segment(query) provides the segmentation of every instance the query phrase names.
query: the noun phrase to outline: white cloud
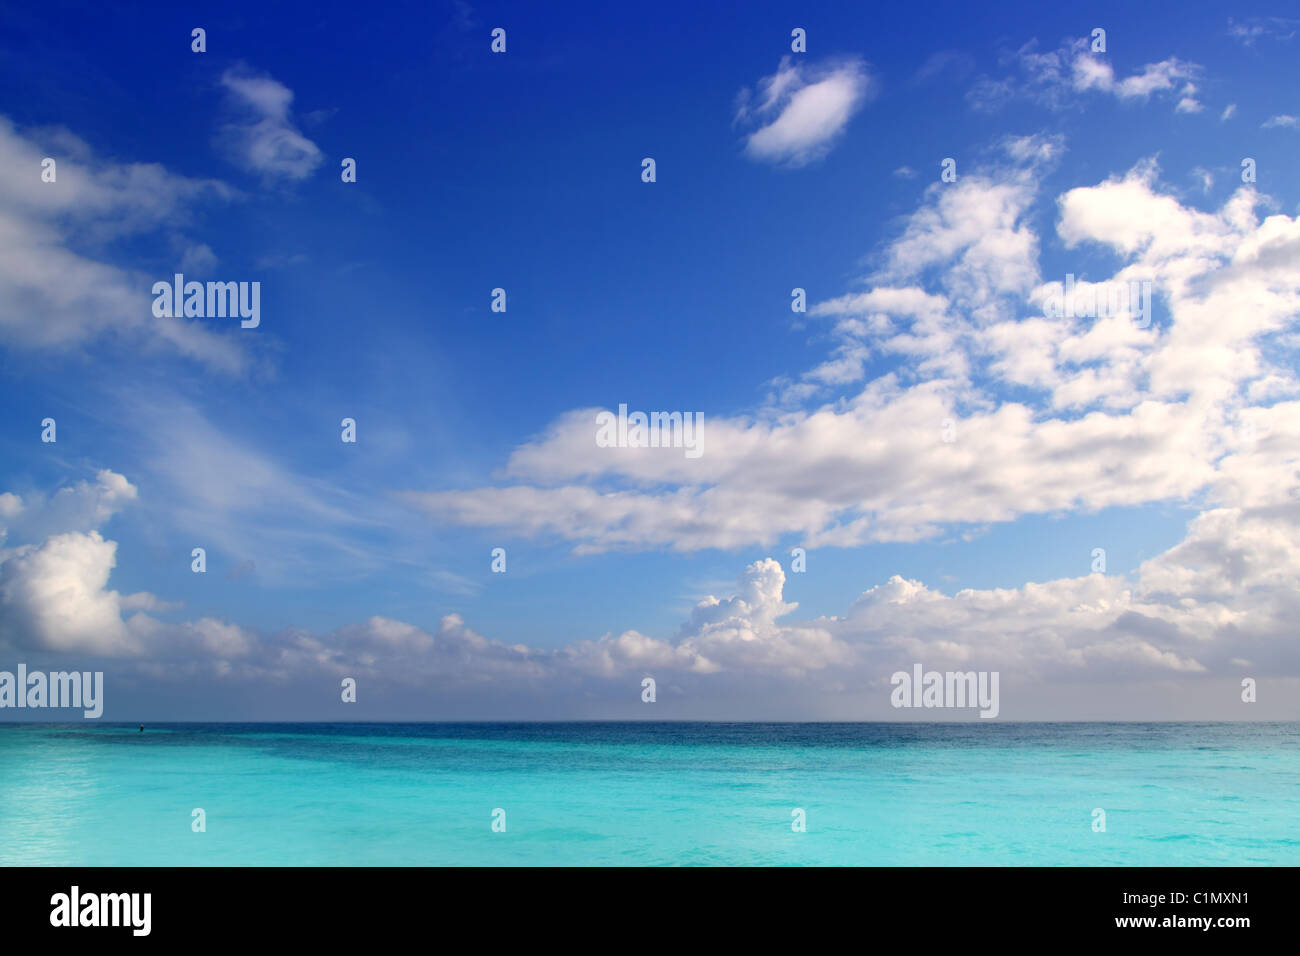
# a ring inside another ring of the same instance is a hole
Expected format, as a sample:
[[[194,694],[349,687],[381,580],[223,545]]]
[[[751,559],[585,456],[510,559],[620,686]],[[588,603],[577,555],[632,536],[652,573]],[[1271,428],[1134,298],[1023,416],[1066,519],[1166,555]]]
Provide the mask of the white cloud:
[[[204,618],[187,626],[193,633],[199,645],[203,650],[220,659],[227,660],[248,656],[259,644],[257,635],[235,624],[211,618]]]
[[[97,340],[115,340],[137,351],[174,351],[221,372],[241,374],[251,363],[244,344],[231,335],[214,333],[200,322],[177,319],[159,320],[152,315],[150,287],[159,276],[134,274],[99,257],[112,241],[183,223],[191,206],[206,201],[230,201],[238,194],[220,182],[182,178],[155,164],[122,164],[96,159],[88,146],[64,129],[18,131],[9,120],[0,116],[0,168],[30,171],[31,175],[0,176],[0,341],[13,348],[37,351],[77,352]],[[56,181],[48,183],[39,178],[43,157],[56,159]]]
[[[1118,77],[1109,54],[1094,54],[1087,39],[1065,42],[1056,50],[1038,54],[1036,42],[1027,43],[1010,58],[1019,67],[1020,75],[996,81],[982,76],[966,95],[973,108],[986,111],[996,110],[1015,97],[1032,97],[1050,108],[1059,109],[1076,101],[1079,94],[1100,93],[1125,101],[1146,101],[1154,96],[1177,91],[1176,112],[1200,112],[1202,105],[1197,98],[1196,80],[1202,71],[1198,65],[1173,57],[1147,64],[1128,76]]]
[[[776,73],[760,81],[756,90],[742,90],[736,117],[736,123],[759,126],[745,137],[745,151],[752,159],[791,166],[802,166],[822,157],[830,150],[853,116],[874,94],[874,84],[863,62],[858,59],[841,60],[813,68],[797,64],[788,56],[782,60]]]
[[[30,542],[11,548],[0,548],[0,641],[28,648],[116,656],[138,654],[143,646],[122,617],[123,611],[168,609],[166,604],[147,592],[124,596],[107,589],[108,578],[116,563],[116,543],[103,539],[97,529],[137,497],[137,490],[123,475],[101,469],[94,483],[83,481],[50,494],[2,495],[0,542],[12,536]]]
[[[0,519],[4,519],[4,529],[25,540],[42,540],[54,534],[71,531],[85,533],[99,528],[115,514],[137,498],[137,489],[124,476],[105,469],[97,473],[95,482],[82,481],[62,488],[47,497],[37,494],[22,496],[6,493],[7,506],[0,510]]]
[[[1165,680],[1190,689],[1207,676],[1237,677],[1243,655],[1273,677],[1300,675],[1300,649],[1289,635],[1300,604],[1300,508],[1292,496],[1283,514],[1273,505],[1235,506],[1207,511],[1192,523],[1183,542],[1141,566],[1134,576],[1092,574],[1005,589],[967,589],[950,596],[898,576],[867,588],[843,616],[794,621],[797,606],[784,599],[785,575],[778,562],[766,558],[745,568],[731,597],[702,599],[674,637],[657,638],[632,630],[544,653],[477,637],[453,645],[467,660],[442,672],[442,662],[406,657],[386,670],[438,670],[439,682],[472,674],[484,694],[519,692],[530,681],[553,691],[592,676],[608,681],[599,698],[624,694],[643,675],[654,675],[661,685],[690,686],[700,697],[755,695],[761,689],[798,702],[800,716],[825,716],[837,694],[852,698],[846,716],[887,715],[888,675],[922,661],[927,668],[999,670],[1006,688],[1060,687],[1077,682],[1120,683]],[[446,638],[387,624],[403,640],[393,651],[411,646],[421,654]],[[1253,460],[1240,463],[1242,475],[1258,475],[1257,491],[1278,488]],[[1291,436],[1300,437],[1293,409],[1280,409],[1273,419]],[[1242,452],[1282,461],[1281,445]],[[1297,465],[1292,443],[1289,467]],[[1107,703],[1124,708],[1112,695]]]
[[[1252,430],[1232,451],[1217,505],[1193,520],[1183,541],[1140,567],[1133,576],[1094,574],[1005,589],[967,589],[950,596],[898,575],[868,587],[842,616],[797,620],[798,605],[785,599],[785,571],[770,557],[747,566],[729,597],[704,597],[673,636],[656,637],[633,629],[548,650],[484,637],[455,614],[444,615],[434,631],[381,615],[319,635],[292,629],[269,635],[214,616],[172,625],[138,612],[173,608],[149,594],[122,596],[108,587],[118,547],[97,532],[68,532],[0,553],[0,641],[14,649],[120,659],[135,672],[166,683],[196,678],[320,688],[348,675],[361,681],[371,696],[407,687],[439,708],[454,704],[490,716],[522,707],[550,716],[617,711],[645,676],[654,676],[667,703],[685,703],[696,715],[772,715],[775,701],[788,717],[898,717],[887,705],[889,674],[918,662],[931,669],[996,670],[1002,674],[1003,716],[1028,716],[1034,695],[1082,683],[1120,685],[1156,682],[1194,708],[1220,715],[1201,689],[1204,679],[1237,679],[1244,664],[1275,679],[1300,676],[1300,648],[1290,637],[1300,605],[1300,503],[1286,483],[1300,464],[1300,402],[1255,411]],[[1109,694],[1107,716],[1151,716],[1152,708]],[[1050,696],[1031,715],[1051,718],[1078,714]]]
[[[591,642],[579,642],[565,649],[564,660],[581,671],[612,677],[654,669],[699,674],[739,673],[753,675],[779,674],[792,679],[853,661],[851,648],[835,641],[823,627],[779,623],[798,607],[783,600],[785,576],[779,564],[770,558],[750,564],[741,575],[736,595],[721,600],[710,596],[699,602],[674,640],[658,640],[633,631]]]
[[[1295,128],[1300,127],[1300,119],[1294,116],[1287,114],[1282,114],[1271,117],[1261,124],[1261,128]]]
[[[302,134],[293,121],[290,108],[295,94],[284,85],[269,76],[257,74],[243,67],[227,69],[220,81],[228,92],[228,105],[239,118],[222,126],[220,135],[233,160],[244,169],[261,174],[269,179],[304,180],[320,165],[324,157],[318,146]]]
[[[6,553],[0,567],[0,604],[3,608],[3,631],[6,641],[14,645],[66,652],[78,651],[107,656],[139,653],[141,646],[122,621],[120,595],[105,588],[116,561],[116,543],[102,539],[97,531],[86,534],[71,532],[50,537],[39,546],[25,546]]]
[[[1269,37],[1284,42],[1293,38],[1300,30],[1300,20],[1280,17],[1250,17],[1240,21],[1230,17],[1228,34],[1246,46],[1253,46],[1260,38]]]
[[[180,264],[180,271],[187,276],[204,277],[211,275],[218,263],[218,258],[210,247],[203,243],[188,245],[183,254]]]
[[[1043,304],[1062,289],[1064,276],[1044,282],[1038,272],[1038,238],[1031,224],[1036,179],[1022,169],[964,176],[955,184],[936,185],[879,257],[884,266],[866,278],[870,289],[813,304],[809,315],[834,320],[835,351],[791,393],[860,382],[868,356],[903,357],[907,363],[828,404],[730,417],[705,415],[703,457],[688,460],[675,449],[600,448],[594,442],[595,409],[573,410],[512,454],[501,487],[405,494],[403,499],[441,521],[572,541],[578,553],[617,549],[768,547],[788,536],[807,544],[844,546],[932,537],[950,526],[1010,521],[1021,515],[1186,500],[1219,487],[1236,422],[1261,410],[1250,397],[1294,395],[1296,372],[1266,359],[1265,339],[1294,330],[1300,311],[1300,221],[1280,214],[1258,220],[1254,190],[1242,187],[1216,212],[1199,212],[1160,189],[1155,164],[1146,161],[1126,175],[1058,196],[1057,235],[1066,255],[1091,258],[1098,249],[1120,260],[1115,273],[1090,279],[1077,267],[1079,292],[1145,279],[1166,315],[1142,328],[1135,314],[1052,317]],[[956,441],[942,441],[944,421],[955,423]],[[1012,401],[1008,387],[1029,391]]]

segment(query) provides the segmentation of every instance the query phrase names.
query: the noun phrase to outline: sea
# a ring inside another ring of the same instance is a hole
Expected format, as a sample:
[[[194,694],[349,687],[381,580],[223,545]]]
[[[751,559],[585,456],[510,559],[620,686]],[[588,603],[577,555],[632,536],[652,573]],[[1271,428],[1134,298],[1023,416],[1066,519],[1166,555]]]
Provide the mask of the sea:
[[[1175,866],[1300,864],[1300,723],[689,723],[685,722],[176,724],[0,724],[0,864],[107,866]]]

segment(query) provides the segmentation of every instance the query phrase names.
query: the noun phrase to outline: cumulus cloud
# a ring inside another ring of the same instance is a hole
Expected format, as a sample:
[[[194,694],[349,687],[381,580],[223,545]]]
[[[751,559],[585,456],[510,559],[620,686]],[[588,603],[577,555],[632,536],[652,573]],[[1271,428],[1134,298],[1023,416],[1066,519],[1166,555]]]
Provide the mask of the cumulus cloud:
[[[57,534],[40,545],[15,549],[0,565],[0,601],[4,608],[5,638],[16,645],[59,651],[82,651],[109,656],[139,652],[140,647],[123,624],[118,593],[105,588],[116,561],[116,543],[102,539],[98,532]]]
[[[41,540],[54,534],[71,531],[83,533],[98,529],[111,517],[137,498],[139,492],[125,477],[106,469],[97,471],[95,482],[83,480],[66,486],[47,496],[39,493],[20,495],[9,492],[0,497],[0,517],[4,531],[26,540]]]
[[[864,63],[859,58],[839,60],[813,67],[803,66],[788,56],[782,60],[776,73],[761,80],[753,90],[745,89],[740,95],[735,121],[739,125],[758,126],[745,136],[745,152],[751,159],[789,166],[802,166],[821,158],[829,152],[852,118],[874,94],[874,83]]]
[[[1026,691],[1041,684],[1160,682],[1193,689],[1205,678],[1235,679],[1245,665],[1279,678],[1300,676],[1300,649],[1290,637],[1290,623],[1300,605],[1300,503],[1277,491],[1268,502],[1211,509],[1193,521],[1183,542],[1142,565],[1131,577],[1098,573],[1005,589],[966,589],[950,596],[899,575],[869,587],[839,616],[798,621],[796,604],[785,600],[786,574],[771,557],[744,569],[731,596],[703,598],[674,636],[654,637],[633,629],[546,652],[491,640],[472,631],[455,615],[444,620],[436,633],[380,618],[310,645],[340,675],[355,667],[360,652],[372,676],[473,688],[490,700],[542,689],[564,694],[579,688],[598,702],[625,695],[645,675],[701,698],[736,700],[770,691],[786,701],[798,701],[799,716],[887,715],[888,677],[919,662],[933,669],[999,670],[1008,686]],[[1244,455],[1297,464],[1278,441],[1272,448],[1252,446]],[[1242,474],[1264,474],[1254,487],[1262,493],[1269,487],[1267,462],[1241,461]],[[1300,431],[1285,421],[1295,409],[1283,409],[1276,419],[1289,438]]]
[[[1185,703],[1204,679],[1235,679],[1244,666],[1281,678],[1300,676],[1300,649],[1289,636],[1300,602],[1300,502],[1294,491],[1300,441],[1300,402],[1259,411],[1229,457],[1230,480],[1221,484],[1212,507],[1193,521],[1184,540],[1127,576],[1095,574],[1003,589],[968,589],[950,595],[897,575],[867,587],[842,615],[800,621],[780,563],[768,557],[746,566],[729,596],[702,598],[674,635],[654,636],[633,629],[548,650],[486,637],[457,614],[446,614],[433,630],[381,615],[322,634],[291,628],[271,634],[212,616],[171,624],[150,615],[175,608],[150,594],[121,595],[109,587],[118,546],[96,531],[65,531],[0,553],[0,643],[16,651],[115,659],[117,678],[145,677],[165,683],[218,680],[246,687],[295,687],[310,696],[333,692],[342,677],[356,678],[374,699],[427,701],[426,714],[606,715],[617,712],[647,675],[657,680],[666,703],[698,716],[771,715],[775,701],[788,717],[897,717],[887,706],[890,674],[921,662],[927,669],[996,670],[1003,674],[1004,715],[1014,715],[1040,688],[1104,682],[1180,688]],[[100,498],[117,502],[130,484],[108,471],[99,477]],[[23,512],[8,494],[0,500],[7,515]],[[1049,706],[1036,716],[1064,716]]]
[[[768,558],[749,565],[740,577],[735,595],[722,599],[710,596],[699,602],[674,639],[654,639],[633,630],[592,642],[579,642],[565,649],[562,659],[579,670],[609,677],[653,671],[676,671],[704,675],[716,674],[781,675],[794,679],[850,661],[852,656],[847,647],[834,641],[824,628],[779,621],[797,609],[797,605],[783,601],[784,571],[775,560]]]
[[[1183,540],[1127,577],[1101,574],[949,595],[900,575],[870,582],[842,615],[800,620],[776,560],[750,563],[731,594],[702,600],[675,634],[653,635],[633,628],[547,650],[529,646],[526,634],[486,637],[454,613],[430,629],[379,615],[320,634],[294,629],[268,634],[213,615],[175,624],[162,618],[176,606],[149,593],[121,595],[111,587],[119,547],[101,529],[139,496],[126,477],[107,470],[52,492],[12,489],[0,495],[0,641],[16,649],[119,658],[150,677],[320,683],[351,676],[494,707],[528,697],[536,713],[552,713],[556,696],[599,708],[648,675],[661,680],[665,700],[707,697],[716,703],[777,699],[799,716],[882,716],[889,673],[918,661],[935,668],[999,669],[1026,688],[1103,680],[1182,682],[1232,678],[1244,666],[1287,678],[1300,669],[1290,630],[1300,606],[1300,382],[1285,355],[1300,316],[1300,219],[1258,213],[1264,198],[1244,186],[1216,209],[1196,209],[1162,186],[1155,162],[1052,196],[1040,196],[1042,174],[1062,153],[1060,140],[1025,136],[1001,144],[1006,161],[964,170],[958,182],[930,186],[853,289],[812,304],[808,317],[829,327],[831,354],[800,378],[808,403],[704,419],[704,456],[690,460],[672,448],[600,448],[594,440],[596,408],[572,410],[513,451],[499,486],[402,494],[403,501],[443,521],[567,539],[576,550],[740,548],[792,539],[813,547],[913,540],[1026,515],[1170,501],[1196,502],[1201,509]],[[184,494],[176,512],[235,553],[248,547],[222,529],[231,514],[259,517],[287,509],[331,527],[360,522],[356,502],[233,441],[181,404],[164,420],[147,419],[154,472]],[[1040,248],[1048,241],[1077,269],[1075,289],[1092,294],[1116,282],[1151,281],[1161,308],[1160,320],[1141,325],[1132,314],[1061,316],[1046,307],[1064,292],[1062,277],[1041,275]],[[450,593],[468,593],[472,585],[444,571],[430,581]],[[840,393],[815,405],[818,388]]]
[[[224,373],[241,373],[251,365],[244,344],[230,334],[217,334],[200,322],[176,318],[160,320],[153,316],[150,289],[158,275],[141,275],[112,264],[106,254],[114,242],[182,224],[195,206],[211,202],[228,202],[238,195],[221,182],[185,178],[152,163],[118,163],[97,158],[88,145],[64,129],[19,129],[8,119],[0,116],[0,168],[30,171],[30,175],[0,176],[0,341],[11,348],[44,352],[79,352],[95,341],[116,340],[138,350],[178,353]],[[42,160],[55,159],[55,182],[41,181]]]
[[[116,560],[116,542],[105,540],[96,529],[137,498],[137,490],[123,475],[101,469],[94,483],[83,481],[48,495],[0,495],[0,541],[25,540],[15,547],[0,548],[0,640],[18,647],[67,652],[75,651],[110,656],[134,655],[140,652],[143,646],[123,618],[123,611],[166,608],[165,604],[146,592],[124,596],[106,587]]]
[[[703,456],[691,460],[672,448],[601,448],[594,442],[596,408],[571,411],[512,453],[499,486],[434,492],[406,491],[402,499],[441,521],[572,541],[576,551],[769,547],[788,537],[802,544],[846,546],[930,538],[956,527],[1011,521],[1022,515],[1195,499],[1222,491],[1241,424],[1300,394],[1294,368],[1270,358],[1270,341],[1293,332],[1300,312],[1300,220],[1283,215],[1257,217],[1258,194],[1243,186],[1215,212],[1192,208],[1161,188],[1155,163],[1142,162],[1127,174],[1056,196],[1056,239],[1066,256],[1090,263],[1099,251],[1120,261],[1113,272],[1089,279],[1079,265],[1075,293],[1097,295],[1121,283],[1151,283],[1150,313],[1140,322],[1136,305],[1098,316],[1053,314],[1047,304],[1064,293],[1065,278],[1039,275],[1037,235],[1031,221],[1038,179],[1017,166],[933,187],[865,280],[869,288],[815,303],[809,314],[832,321],[836,352],[799,384],[853,389],[822,406],[759,410],[746,416],[705,416]],[[865,382],[865,360],[878,355],[904,363]],[[1037,156],[1044,151],[1020,144],[1008,153]]]
[[[294,95],[290,89],[270,76],[258,74],[245,67],[232,67],[222,75],[221,82],[227,92],[227,105],[236,118],[222,126],[220,134],[222,141],[235,163],[248,171],[260,174],[269,180],[294,181],[305,179],[320,165],[324,158],[320,148],[299,130],[292,118],[291,107]]]
[[[100,528],[139,497],[137,488],[122,475],[106,469],[99,471],[94,482],[82,481],[51,493],[0,494],[0,538],[7,546],[0,549],[0,643],[21,650],[158,661],[180,658],[190,665],[207,661],[219,673],[230,673],[230,660],[266,655],[266,645],[255,633],[236,624],[209,617],[175,625],[153,617],[182,607],[148,592],[122,594],[108,586],[117,563],[118,543],[103,536]],[[269,673],[266,660],[259,660],[253,672]]]

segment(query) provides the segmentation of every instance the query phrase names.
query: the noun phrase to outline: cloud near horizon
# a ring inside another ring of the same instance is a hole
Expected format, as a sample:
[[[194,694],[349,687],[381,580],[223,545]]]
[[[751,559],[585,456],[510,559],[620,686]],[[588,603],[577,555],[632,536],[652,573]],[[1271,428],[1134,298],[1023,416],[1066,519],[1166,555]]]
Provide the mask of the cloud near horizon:
[[[897,575],[867,588],[840,616],[799,621],[784,596],[785,570],[772,558],[752,562],[742,573],[732,596],[701,599],[675,635],[656,637],[629,630],[548,650],[482,636],[458,614],[445,615],[434,632],[380,614],[320,635],[296,628],[268,634],[211,616],[169,623],[179,605],[147,593],[124,596],[108,588],[117,545],[86,525],[105,523],[137,497],[126,478],[109,471],[39,503],[6,493],[0,500],[9,527],[40,528],[47,538],[0,549],[0,645],[12,652],[75,654],[83,668],[91,658],[117,659],[116,671],[168,683],[218,679],[229,685],[326,689],[351,676],[369,690],[470,705],[483,714],[509,713],[522,704],[576,694],[573,705],[554,706],[554,714],[615,713],[644,676],[654,676],[672,700],[699,695],[716,707],[776,694],[793,717],[888,717],[888,676],[922,661],[928,669],[997,670],[1024,687],[1151,682],[1188,691],[1187,680],[1236,679],[1245,669],[1281,680],[1300,677],[1300,651],[1290,631],[1300,607],[1300,500],[1277,480],[1296,467],[1285,451],[1300,442],[1300,403],[1291,403],[1267,429],[1269,439],[1225,467],[1247,483],[1231,507],[1210,508],[1191,522],[1184,541],[1141,566],[1132,579],[1098,573],[1005,589],[966,589],[949,596]]]
[[[1300,328],[1300,218],[1275,213],[1270,198],[1245,184],[1203,210],[1163,181],[1155,157],[1055,192],[1045,186],[1067,152],[1063,135],[1004,136],[984,160],[964,160],[958,182],[930,184],[848,282],[820,291],[803,317],[826,350],[784,375],[751,383],[767,397],[704,418],[700,458],[673,448],[607,448],[595,442],[597,407],[552,406],[540,430],[487,465],[469,455],[438,472],[395,455],[384,472],[324,456],[322,436],[337,450],[333,405],[296,452],[274,402],[292,405],[298,396],[242,392],[218,399],[190,381],[122,385],[113,395],[130,460],[60,488],[0,492],[0,648],[13,655],[110,662],[117,676],[185,690],[209,681],[223,700],[290,688],[320,714],[346,676],[407,714],[599,716],[637,712],[641,678],[653,675],[671,715],[888,718],[888,676],[910,668],[1003,671],[1006,717],[1036,694],[1042,714],[1076,693],[1068,715],[1226,714],[1234,702],[1206,703],[1202,688],[1257,673],[1288,689],[1300,688],[1300,648],[1292,633],[1300,606]],[[527,633],[532,608],[517,609],[514,629],[441,608],[421,625],[381,612],[396,586],[353,595],[318,626],[258,627],[214,611],[193,611],[164,590],[120,593],[118,516],[145,503],[162,525],[229,555],[237,573],[290,589],[403,566],[443,593],[471,603],[483,587],[453,570],[429,568],[406,543],[426,530],[417,519],[561,545],[576,554],[760,550],[761,560],[736,561],[736,587],[696,602],[674,631],[628,620],[609,633],[573,634],[549,648]],[[157,165],[105,161],[65,130],[22,130],[0,118],[0,161],[34,169],[45,154],[60,156],[60,190],[18,178],[0,185],[0,320],[4,346],[76,356],[105,338],[185,356],[226,377],[244,377],[257,360],[243,339],[180,320],[154,321],[142,276],[113,263],[113,242],[170,230],[204,204],[232,204],[241,194],[216,180],[184,178]],[[835,615],[801,615],[778,557],[788,550],[934,541],[1035,515],[1081,514],[1156,503],[1195,509],[1181,540],[1125,575],[1099,573],[947,594],[934,582],[887,573],[856,583]],[[860,57],[806,64],[788,58],[740,98],[735,117],[749,160],[798,168],[825,158],[878,89]],[[1179,113],[1197,113],[1201,67],[1171,56],[1126,74],[1070,42],[1054,52],[1017,51],[1017,76],[972,91],[976,107],[1024,96],[1055,109],[1098,94],[1124,103],[1171,102]],[[239,66],[220,77],[232,119],[220,129],[229,159],[269,184],[303,182],[323,163],[323,151],[299,131],[287,86]],[[1093,302],[1149,282],[1150,298],[1097,315],[1060,312],[1068,276],[1075,293]],[[209,245],[172,235],[175,258],[201,269],[220,261]],[[1087,695],[1099,684],[1146,688],[1132,704],[1109,694],[1110,711],[1088,710]],[[391,346],[382,365],[387,408],[437,407],[426,392],[387,392]],[[385,426],[375,414],[364,433],[382,458]],[[332,343],[359,373],[355,338]],[[1280,714],[1288,697],[1276,689],[1261,713]]]

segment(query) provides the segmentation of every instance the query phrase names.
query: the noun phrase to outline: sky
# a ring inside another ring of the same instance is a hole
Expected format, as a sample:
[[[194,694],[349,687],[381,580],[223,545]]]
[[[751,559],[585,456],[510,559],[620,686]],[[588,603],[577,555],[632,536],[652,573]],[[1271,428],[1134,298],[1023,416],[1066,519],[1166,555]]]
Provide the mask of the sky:
[[[0,669],[103,671],[106,720],[653,719],[818,720],[967,719],[971,712],[894,709],[889,677],[901,669],[1000,673],[1002,720],[1295,719],[1300,716],[1300,218],[1300,19],[1284,5],[928,5],[865,11],[860,4],[413,4],[300,6],[261,2],[189,7],[6,4],[0,23]],[[258,317],[166,314],[154,288],[183,281],[258,283]],[[597,416],[621,409],[700,420],[697,450],[600,441]]]

